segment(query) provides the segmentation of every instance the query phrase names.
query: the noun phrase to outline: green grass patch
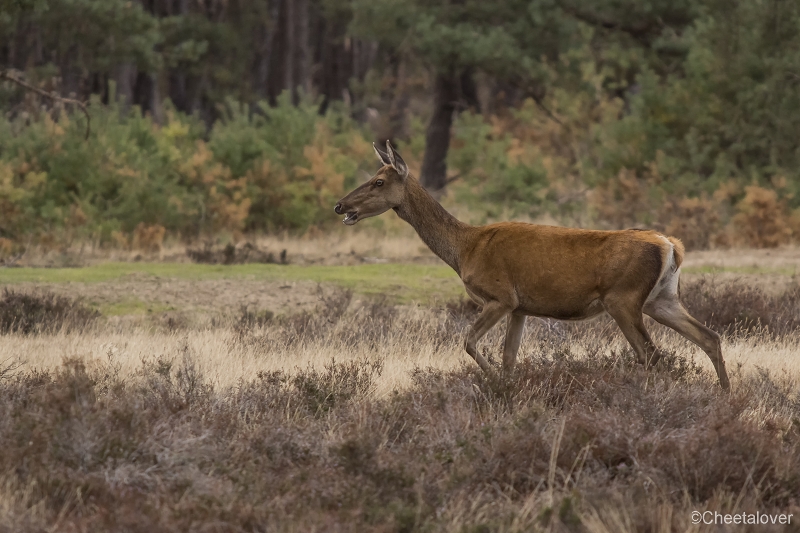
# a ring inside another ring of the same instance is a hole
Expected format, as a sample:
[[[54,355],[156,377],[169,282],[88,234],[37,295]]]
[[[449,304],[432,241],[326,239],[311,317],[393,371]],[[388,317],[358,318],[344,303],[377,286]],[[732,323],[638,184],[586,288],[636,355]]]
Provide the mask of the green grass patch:
[[[180,263],[107,263],[99,265],[77,268],[14,268],[0,269],[0,285],[25,282],[42,283],[97,283],[145,276],[164,279],[205,280],[228,279],[243,279],[273,281],[309,281],[340,286],[365,295],[386,295],[399,303],[440,301],[456,298],[464,294],[463,286],[454,271],[447,266],[402,264],[377,264],[350,266],[307,266],[267,264],[221,265],[188,264]]]

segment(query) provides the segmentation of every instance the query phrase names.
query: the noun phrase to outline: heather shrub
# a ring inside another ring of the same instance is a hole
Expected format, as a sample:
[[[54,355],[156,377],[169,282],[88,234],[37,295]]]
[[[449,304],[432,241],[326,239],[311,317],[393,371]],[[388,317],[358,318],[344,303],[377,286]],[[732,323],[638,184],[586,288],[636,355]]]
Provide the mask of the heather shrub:
[[[565,325],[561,336],[542,321],[530,320],[515,374],[487,375],[464,355],[463,364],[447,371],[416,367],[408,384],[389,391],[377,385],[386,378],[380,345],[394,342],[397,356],[433,345],[436,352],[460,346],[477,309],[463,300],[446,303],[438,313],[415,314],[379,299],[354,302],[348,292],[322,290],[316,315],[275,316],[260,309],[244,308],[231,324],[237,342],[267,358],[277,343],[303,350],[321,344],[352,351],[322,364],[257,371],[226,388],[205,372],[186,341],[170,352],[141,353],[142,363],[122,376],[116,362],[67,358],[61,368],[43,371],[0,360],[0,468],[5,506],[0,506],[0,524],[16,531],[40,531],[55,523],[65,529],[86,525],[108,531],[147,529],[190,530],[212,523],[220,529],[384,531],[449,531],[463,529],[585,531],[607,519],[607,509],[623,509],[631,531],[687,530],[691,510],[796,512],[800,487],[800,434],[797,422],[797,383],[793,377],[760,371],[736,375],[732,391],[720,391],[713,376],[684,354],[668,350],[656,368],[644,370],[631,350],[611,342],[621,335],[605,321]],[[698,285],[682,292],[693,312],[716,320],[719,303],[738,308],[750,306],[791,335],[796,299],[791,289],[784,295],[760,296],[766,304],[715,285]],[[499,354],[503,332],[492,331],[482,348]],[[736,319],[730,334],[766,332]],[[83,505],[69,504],[79,491]]]
[[[680,293],[683,304],[694,317],[719,333],[725,333],[733,335],[744,335],[750,333],[778,336],[788,335],[800,330],[800,286],[796,282],[778,294],[771,294],[758,287],[735,281],[719,283],[712,278],[705,277],[693,283],[682,282]]]
[[[365,398],[373,389],[375,379],[381,376],[382,366],[382,361],[353,361],[340,363],[333,360],[326,364],[324,370],[320,371],[310,368],[301,370],[291,377],[290,381],[301,397],[309,413],[316,416],[322,415],[339,404],[345,403],[361,398]]]
[[[14,333],[29,334],[50,333],[62,330],[66,331],[83,330],[100,316],[98,312],[87,307],[79,301],[63,296],[48,292],[42,292],[24,293],[4,288],[0,297],[0,334]]]

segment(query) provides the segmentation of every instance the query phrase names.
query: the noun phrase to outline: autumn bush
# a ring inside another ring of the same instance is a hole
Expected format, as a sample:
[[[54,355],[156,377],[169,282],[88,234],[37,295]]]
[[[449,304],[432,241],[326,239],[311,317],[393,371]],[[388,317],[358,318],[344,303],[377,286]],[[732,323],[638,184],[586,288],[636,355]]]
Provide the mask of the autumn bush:
[[[254,111],[229,102],[228,112],[205,137],[204,128],[197,119],[169,110],[160,126],[135,107],[126,110],[115,104],[105,106],[95,99],[92,104],[93,128],[89,140],[83,140],[84,126],[70,113],[42,114],[37,118],[0,118],[0,237],[4,240],[0,254],[10,255],[21,242],[38,242],[56,247],[82,241],[157,252],[166,234],[189,240],[204,237],[237,236],[247,231],[278,229],[305,229],[320,222],[332,204],[354,180],[371,149],[359,127],[344,114],[332,109],[324,116],[318,115],[316,104],[308,99],[294,107],[285,95],[276,107],[263,106]]]
[[[767,248],[772,248],[789,243],[793,235],[791,224],[788,215],[785,202],[780,200],[776,191],[754,186],[748,186],[744,197],[737,206],[737,212],[733,221],[743,243],[752,247]]]

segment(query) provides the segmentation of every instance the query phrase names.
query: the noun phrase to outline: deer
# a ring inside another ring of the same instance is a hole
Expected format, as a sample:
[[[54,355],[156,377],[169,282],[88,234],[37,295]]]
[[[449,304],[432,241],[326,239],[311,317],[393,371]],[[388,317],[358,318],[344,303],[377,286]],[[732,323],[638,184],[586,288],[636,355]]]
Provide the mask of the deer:
[[[484,372],[493,373],[493,368],[477,348],[479,340],[503,318],[508,317],[502,356],[502,373],[509,374],[513,372],[527,316],[570,321],[587,320],[606,313],[612,317],[635,352],[637,362],[649,370],[662,356],[645,327],[644,314],[672,329],[702,349],[711,360],[722,388],[727,390],[730,386],[722,353],[720,336],[690,315],[680,301],[678,287],[685,250],[680,240],[651,230],[596,230],[561,227],[519,222],[500,222],[476,227],[462,222],[448,212],[409,171],[408,165],[387,140],[385,153],[372,143],[382,166],[374,176],[338,201],[334,210],[347,226],[391,210],[411,226],[430,250],[457,273],[468,295],[482,309],[465,337],[464,348]]]

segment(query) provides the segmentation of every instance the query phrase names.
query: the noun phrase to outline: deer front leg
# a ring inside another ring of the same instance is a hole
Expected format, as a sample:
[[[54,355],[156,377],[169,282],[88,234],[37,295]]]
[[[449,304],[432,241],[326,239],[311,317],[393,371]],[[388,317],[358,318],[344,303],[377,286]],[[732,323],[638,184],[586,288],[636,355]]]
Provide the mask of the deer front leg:
[[[491,373],[492,369],[488,362],[477,350],[477,342],[504,316],[510,312],[509,308],[497,301],[494,301],[485,303],[482,311],[475,323],[471,327],[467,335],[465,343],[465,350],[478,364],[485,372]]]
[[[520,315],[510,314],[508,318],[506,335],[503,353],[503,372],[510,375],[515,365],[517,355],[520,345],[525,326],[526,316]]]

